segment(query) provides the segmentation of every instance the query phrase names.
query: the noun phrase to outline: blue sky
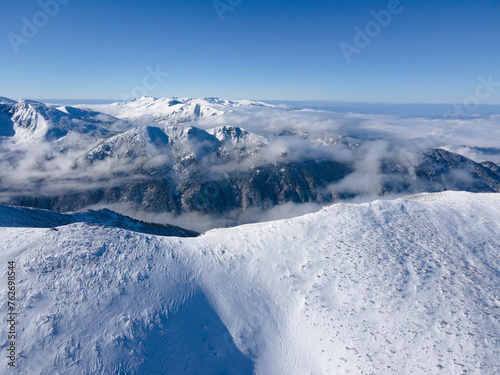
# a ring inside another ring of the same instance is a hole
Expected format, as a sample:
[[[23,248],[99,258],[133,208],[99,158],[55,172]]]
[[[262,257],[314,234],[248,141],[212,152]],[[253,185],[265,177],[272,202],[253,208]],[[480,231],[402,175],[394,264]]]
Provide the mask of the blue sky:
[[[217,0],[220,7],[231,7],[220,18],[212,0],[133,0],[40,0],[44,3],[57,2],[59,9],[51,15],[36,1],[1,1],[0,25],[0,95],[13,98],[104,99],[121,99],[144,93],[155,96],[216,96],[233,99],[312,100],[424,103],[461,103],[475,94],[482,77],[500,83],[500,1],[422,0],[401,0],[396,8],[394,1],[260,0]],[[489,92],[482,89],[480,104],[500,104],[500,87],[499,83]],[[391,20],[384,26],[372,16],[372,12],[389,12],[390,4],[398,13],[391,13]],[[372,27],[367,46],[355,43],[356,28],[365,32],[367,27]],[[348,61],[340,47],[341,43],[357,48]],[[29,34],[23,26],[26,21],[41,25]],[[157,78],[151,77],[151,70],[162,72]]]

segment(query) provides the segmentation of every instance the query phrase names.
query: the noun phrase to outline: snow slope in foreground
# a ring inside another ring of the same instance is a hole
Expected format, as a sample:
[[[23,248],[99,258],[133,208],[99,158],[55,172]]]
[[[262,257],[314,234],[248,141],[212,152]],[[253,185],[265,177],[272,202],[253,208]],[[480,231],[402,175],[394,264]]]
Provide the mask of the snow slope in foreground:
[[[117,229],[74,223],[57,229],[0,227],[2,278],[0,304],[6,307],[6,269],[8,260],[16,260],[18,317],[18,373],[29,374],[279,374],[495,374],[500,372],[500,195],[448,192],[401,199],[360,204],[335,204],[316,213],[293,219],[210,231],[196,238],[159,237]],[[1,350],[6,353],[6,314],[2,314]],[[5,356],[0,373],[8,373]]]

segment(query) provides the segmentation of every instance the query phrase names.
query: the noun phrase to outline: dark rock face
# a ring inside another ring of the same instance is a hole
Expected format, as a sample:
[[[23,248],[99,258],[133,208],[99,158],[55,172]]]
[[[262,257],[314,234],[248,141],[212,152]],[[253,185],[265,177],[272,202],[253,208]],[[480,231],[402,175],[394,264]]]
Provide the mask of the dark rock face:
[[[500,174],[500,164],[496,164],[492,162],[487,161],[481,163],[482,166],[490,170],[497,176],[499,176]]]
[[[488,162],[480,164],[473,161],[463,156],[440,149],[436,149],[423,156],[424,160],[418,165],[415,171],[416,175],[424,186],[428,186],[428,191],[457,190],[461,190],[473,192],[500,192],[500,178],[499,169],[496,164]]]
[[[298,203],[313,202],[332,202],[331,194],[322,193],[323,187],[344,177],[351,171],[348,166],[331,161],[310,161],[283,163],[255,167],[247,171],[233,172],[215,180],[209,180],[205,175],[198,179],[196,174],[181,181],[170,178],[153,177],[147,180],[114,187],[97,189],[76,193],[50,197],[20,197],[15,199],[13,204],[54,210],[63,212],[79,210],[87,206],[96,204],[125,203],[143,212],[170,212],[176,214],[188,212],[198,212],[218,216],[233,210],[254,207],[269,208],[275,205],[290,202]]]
[[[190,212],[198,212],[218,217],[234,210],[242,210],[252,207],[267,209],[277,205],[289,202],[300,203],[312,202],[319,203],[329,203],[345,198],[350,198],[355,195],[324,189],[328,185],[339,181],[353,171],[351,166],[333,161],[304,160],[295,162],[284,162],[252,167],[246,170],[235,171],[222,175],[214,174],[213,179],[201,172],[195,162],[188,168],[187,176],[180,178],[171,170],[165,175],[151,175],[150,171],[144,171],[149,177],[143,180],[113,187],[96,189],[50,197],[17,197],[13,203],[18,205],[51,209],[63,212],[78,210],[90,205],[100,204],[124,203],[142,212],[169,212],[175,214]],[[476,163],[465,157],[442,150],[436,149],[424,155],[420,163],[414,167],[414,171],[410,178],[409,170],[392,161],[381,160],[381,169],[384,174],[384,180],[381,184],[379,194],[431,192],[447,190],[461,190],[475,192],[500,192],[500,177],[498,164],[490,163]]]
[[[14,122],[12,118],[12,110],[10,105],[4,104],[0,102],[0,137],[3,136],[10,137],[14,135],[15,133],[14,126]]]
[[[500,169],[496,164],[491,162],[477,163],[463,156],[440,149],[434,149],[422,155],[421,161],[414,167],[412,174],[406,168],[392,161],[382,161],[382,170],[386,177],[382,189],[382,194],[407,192],[415,193],[424,192],[437,192],[447,190],[456,190],[474,192],[500,192]]]

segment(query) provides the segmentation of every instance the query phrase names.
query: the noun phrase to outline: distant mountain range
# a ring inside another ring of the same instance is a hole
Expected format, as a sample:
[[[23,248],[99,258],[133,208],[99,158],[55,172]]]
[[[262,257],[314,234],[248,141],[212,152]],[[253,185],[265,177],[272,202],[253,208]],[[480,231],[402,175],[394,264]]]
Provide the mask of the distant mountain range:
[[[329,203],[366,194],[379,195],[460,190],[475,192],[500,192],[500,166],[491,162],[478,163],[463,156],[440,149],[408,149],[411,158],[394,152],[371,156],[364,148],[368,141],[351,134],[325,133],[320,136],[291,128],[274,133],[265,130],[258,134],[227,122],[234,118],[228,115],[242,111],[251,119],[252,114],[261,116],[262,111],[289,111],[263,103],[247,101],[232,101],[215,98],[162,98],[143,97],[130,102],[88,106],[53,106],[27,100],[19,102],[5,98],[0,98],[0,137],[4,159],[0,176],[0,203],[42,208],[66,212],[98,205],[122,204],[141,212],[167,212],[175,214],[196,212],[219,217],[235,211],[256,207],[266,209],[285,203]],[[359,160],[362,153],[365,163],[376,165],[369,173]]]
[[[179,124],[199,120],[197,119],[215,116],[220,116],[234,108],[243,107],[274,107],[271,105],[260,102],[254,102],[246,100],[234,101],[218,98],[164,98],[143,97],[127,102],[122,102],[103,105],[95,105],[91,107],[98,111],[109,114],[121,119],[135,120],[139,120],[145,123],[154,123],[162,125]]]

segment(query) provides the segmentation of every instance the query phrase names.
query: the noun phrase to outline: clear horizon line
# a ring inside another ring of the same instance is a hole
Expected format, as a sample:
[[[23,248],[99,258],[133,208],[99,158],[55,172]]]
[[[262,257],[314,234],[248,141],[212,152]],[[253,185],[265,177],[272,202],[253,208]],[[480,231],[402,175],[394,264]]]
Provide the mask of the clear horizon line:
[[[245,100],[265,102],[285,102],[308,103],[324,103],[347,104],[383,105],[458,105],[462,105],[462,103],[442,102],[391,102],[387,101],[375,102],[371,101],[333,100],[328,100],[322,99],[318,100],[306,99],[306,100],[290,99],[229,99],[221,97],[205,96],[187,96],[184,98],[191,98],[195,99],[204,98],[218,98],[230,100]],[[35,99],[21,98],[24,99],[39,101],[90,101],[123,102],[129,102],[135,99],[127,100],[109,98],[107,99],[83,98],[70,98],[66,99],[58,98],[33,98]],[[500,103],[480,103],[479,106],[500,106]],[[167,98],[182,98],[178,96],[171,96],[160,97],[150,96],[158,99]]]

